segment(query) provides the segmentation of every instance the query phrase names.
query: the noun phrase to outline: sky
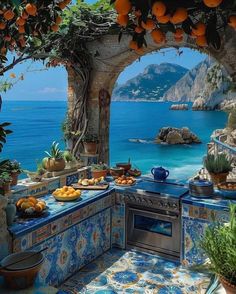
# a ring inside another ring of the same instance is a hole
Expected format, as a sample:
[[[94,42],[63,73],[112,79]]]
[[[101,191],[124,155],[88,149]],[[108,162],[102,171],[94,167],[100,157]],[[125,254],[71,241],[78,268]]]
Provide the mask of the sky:
[[[67,100],[67,74],[64,67],[51,68],[47,70],[43,70],[45,66],[40,62],[36,62],[28,61],[16,66],[13,70],[9,71],[5,74],[4,78],[11,81],[10,74],[13,73],[18,77],[22,74],[24,75],[24,80],[16,83],[12,89],[2,95],[3,100]],[[184,52],[179,56],[174,48],[167,49],[164,49],[158,52],[145,55],[135,62],[127,67],[125,69],[120,75],[117,81],[118,85],[125,82],[129,79],[144,71],[145,67],[151,64],[159,64],[165,62],[178,64],[189,69],[191,69],[206,58],[206,55],[200,53],[187,48],[180,48]],[[90,3],[94,3],[94,0],[86,0]]]

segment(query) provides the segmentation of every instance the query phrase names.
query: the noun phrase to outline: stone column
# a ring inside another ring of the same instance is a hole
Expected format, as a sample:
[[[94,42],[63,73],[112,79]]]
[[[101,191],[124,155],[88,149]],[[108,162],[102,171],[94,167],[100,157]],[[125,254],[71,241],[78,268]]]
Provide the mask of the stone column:
[[[11,253],[12,251],[12,239],[9,232],[7,228],[6,214],[5,209],[8,202],[8,198],[5,196],[0,195],[0,249],[0,260]]]

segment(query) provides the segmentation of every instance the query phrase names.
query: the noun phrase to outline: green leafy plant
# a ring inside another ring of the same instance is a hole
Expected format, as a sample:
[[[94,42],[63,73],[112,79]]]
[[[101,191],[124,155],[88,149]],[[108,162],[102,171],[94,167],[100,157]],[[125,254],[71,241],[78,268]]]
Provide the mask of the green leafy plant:
[[[49,156],[47,157],[57,159],[62,159],[63,157],[63,150],[62,152],[58,146],[59,146],[59,143],[55,142],[57,141],[54,141],[51,146],[51,148],[49,152],[47,151],[44,152]]]
[[[12,124],[8,122],[3,122],[5,123],[0,124],[0,152],[1,152],[3,148],[3,144],[7,143],[6,142],[6,139],[7,135],[11,134],[13,132],[10,130],[6,128]]]
[[[10,175],[6,170],[4,173],[3,171],[0,175],[0,184],[3,185],[11,182],[12,180],[11,176]]]
[[[217,174],[222,173],[227,173],[231,171],[232,171],[232,161],[228,159],[226,155],[224,154],[220,154],[216,155],[216,156],[212,154],[208,154],[205,160],[204,164],[206,168],[209,173]]]
[[[72,153],[68,150],[66,150],[65,152],[64,150],[63,157],[66,162],[75,162],[76,160]]]
[[[91,142],[98,143],[98,136],[95,134],[85,134],[82,140],[84,142],[90,143]]]
[[[223,224],[216,222],[206,228],[205,234],[200,242],[200,246],[211,262],[204,266],[210,271],[214,273],[223,278],[230,283],[236,286],[236,204],[230,204],[230,222],[227,224]]]
[[[93,164],[91,165],[91,169],[92,171],[97,170],[107,170],[108,168],[108,166],[104,163],[101,163],[97,164]]]

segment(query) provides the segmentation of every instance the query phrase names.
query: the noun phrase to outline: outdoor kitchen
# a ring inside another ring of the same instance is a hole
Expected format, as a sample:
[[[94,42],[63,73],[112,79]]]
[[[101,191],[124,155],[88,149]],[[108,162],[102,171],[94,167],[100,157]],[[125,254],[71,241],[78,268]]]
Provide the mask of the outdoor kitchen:
[[[225,222],[229,222],[229,204],[236,201],[224,198],[221,192],[213,189],[213,184],[208,181],[196,180],[191,182],[166,179],[167,171],[162,168],[154,168],[153,175],[134,177],[132,184],[117,184],[119,177],[106,176],[98,188],[106,184],[106,190],[98,190],[82,189],[79,197],[70,201],[57,200],[55,194],[62,187],[70,187],[91,179],[91,171],[89,167],[79,169],[73,173],[51,178],[39,183],[29,183],[23,180],[13,189],[11,197],[17,201],[23,197],[34,197],[46,204],[46,211],[39,217],[26,218],[18,214],[10,226],[0,229],[5,232],[5,237],[2,241],[1,259],[12,253],[27,252],[39,252],[43,257],[36,273],[31,282],[36,278],[36,285],[48,285],[60,288],[66,280],[108,251],[115,247],[121,250],[135,250],[163,258],[166,262],[171,261],[187,266],[201,263],[206,259],[198,245],[199,240],[204,233],[205,229],[213,218]],[[6,267],[2,272],[8,287],[17,288],[23,288],[29,286],[27,281],[14,275],[14,271],[8,271]]]

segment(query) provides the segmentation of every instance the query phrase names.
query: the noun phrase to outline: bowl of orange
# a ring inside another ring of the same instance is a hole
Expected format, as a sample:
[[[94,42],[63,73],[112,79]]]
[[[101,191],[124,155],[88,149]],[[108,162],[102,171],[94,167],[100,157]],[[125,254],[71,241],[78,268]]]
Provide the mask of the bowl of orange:
[[[56,200],[61,201],[73,201],[79,199],[81,195],[81,191],[79,190],[77,190],[70,186],[64,186],[64,187],[56,189],[52,194]]]
[[[25,197],[21,198],[16,202],[16,206],[18,213],[19,216],[22,217],[30,218],[33,217],[38,217],[46,213],[47,211],[47,207],[45,201],[38,199],[33,196],[28,196],[30,197]]]

